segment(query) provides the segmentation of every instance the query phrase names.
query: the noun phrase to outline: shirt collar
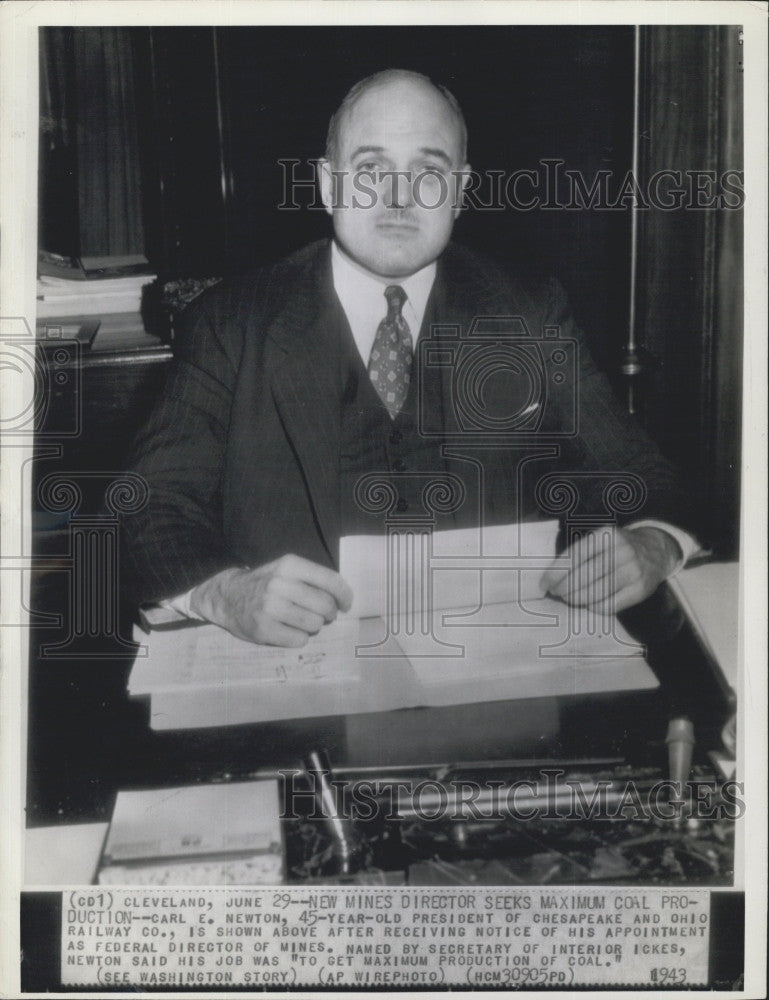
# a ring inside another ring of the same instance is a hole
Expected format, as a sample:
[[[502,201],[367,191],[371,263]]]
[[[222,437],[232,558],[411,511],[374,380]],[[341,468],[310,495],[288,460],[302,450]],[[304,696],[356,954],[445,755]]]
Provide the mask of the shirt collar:
[[[379,322],[386,316],[387,308],[384,291],[387,286],[395,284],[401,286],[408,297],[403,308],[403,314],[410,326],[414,342],[418,337],[427,303],[435,278],[438,264],[434,261],[410,276],[402,279],[389,279],[373,275],[352,261],[333,240],[331,255],[334,288],[347,315],[355,339],[363,355],[365,348],[361,349],[361,335],[368,343],[369,351]]]

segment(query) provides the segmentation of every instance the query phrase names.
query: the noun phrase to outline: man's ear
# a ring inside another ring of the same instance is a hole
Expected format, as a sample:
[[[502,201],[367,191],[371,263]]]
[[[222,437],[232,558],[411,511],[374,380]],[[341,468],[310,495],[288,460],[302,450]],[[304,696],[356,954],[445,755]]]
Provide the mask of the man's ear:
[[[320,188],[322,201],[326,211],[329,215],[333,215],[333,209],[336,199],[336,180],[330,163],[326,158],[317,160],[318,177]]]
[[[454,172],[457,182],[455,185],[455,203],[453,211],[455,221],[458,218],[462,210],[462,193],[469,184],[471,176],[471,167],[469,163],[465,163],[463,167],[459,170]]]

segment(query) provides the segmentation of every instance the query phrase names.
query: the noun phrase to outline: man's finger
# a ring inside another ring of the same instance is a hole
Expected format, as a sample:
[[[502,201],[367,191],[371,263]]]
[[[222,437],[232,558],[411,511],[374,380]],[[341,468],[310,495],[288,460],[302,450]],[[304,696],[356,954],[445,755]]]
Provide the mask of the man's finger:
[[[267,590],[288,599],[296,605],[321,616],[326,624],[332,621],[337,617],[338,608],[336,600],[327,592],[298,580],[275,576],[269,582]]]
[[[589,580],[593,576],[605,574],[605,567],[609,565],[614,550],[611,544],[611,534],[605,532],[593,532],[581,538],[568,549],[560,558],[571,559],[571,566],[564,569],[547,569],[541,580],[541,584],[547,592],[563,599],[568,599],[569,595],[582,587],[585,580]]]
[[[591,605],[597,601],[605,599],[622,589],[638,581],[640,573],[637,563],[632,560],[616,566],[609,557],[602,560],[595,559],[584,565],[567,579],[560,589],[562,592],[555,595],[573,604],[586,604]]]
[[[270,619],[265,616],[257,632],[251,637],[251,641],[282,647],[299,648],[307,644],[309,636],[306,632],[289,626],[280,622]]]
[[[351,607],[353,596],[351,588],[336,571],[299,556],[291,555],[280,558],[277,564],[278,572],[284,577],[296,579],[329,593],[335,600],[339,608],[343,611],[347,611]]]
[[[281,623],[300,630],[308,634],[315,634],[322,628],[324,621],[322,616],[298,606],[291,601],[281,596],[274,594],[267,594],[263,604],[263,610],[264,614]]]
[[[605,616],[616,614],[640,602],[648,595],[645,591],[642,581],[638,581],[628,586],[624,587],[606,599],[595,604],[591,609]]]
[[[544,590],[557,596],[563,595],[554,588],[562,588],[566,580],[577,568],[590,561],[601,556],[603,552],[611,550],[610,542],[612,537],[612,532],[604,531],[600,532],[591,532],[581,537],[568,548],[558,557],[559,561],[571,560],[571,567],[562,566],[549,568],[544,572],[540,582]]]
[[[581,558],[573,563],[572,567],[566,572],[562,579],[550,588],[550,593],[565,600],[572,600],[575,595],[589,586],[594,579],[601,578],[608,574],[611,568],[610,554],[603,550],[596,552],[585,547],[580,551]]]

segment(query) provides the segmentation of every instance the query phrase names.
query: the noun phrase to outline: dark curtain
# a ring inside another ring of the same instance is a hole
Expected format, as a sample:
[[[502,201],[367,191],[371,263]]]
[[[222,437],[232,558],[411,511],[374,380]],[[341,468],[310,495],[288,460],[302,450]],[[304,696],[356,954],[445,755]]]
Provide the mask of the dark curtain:
[[[134,61],[130,29],[124,28],[54,28],[41,30],[41,187],[40,248],[62,253],[78,253],[83,256],[141,254],[145,248],[135,97]]]
[[[38,245],[42,249],[68,256],[79,254],[79,235],[78,212],[76,91],[73,30],[69,28],[48,28],[40,30],[40,100]]]

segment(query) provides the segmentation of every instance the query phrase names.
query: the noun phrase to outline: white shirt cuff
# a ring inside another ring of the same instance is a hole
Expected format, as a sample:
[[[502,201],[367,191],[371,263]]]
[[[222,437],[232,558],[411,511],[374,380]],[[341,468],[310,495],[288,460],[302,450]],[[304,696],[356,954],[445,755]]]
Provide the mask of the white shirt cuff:
[[[681,529],[664,522],[650,519],[633,522],[624,526],[630,530],[645,527],[653,527],[665,532],[675,540],[681,549],[682,557],[670,573],[669,577],[676,575],[686,564],[693,557],[703,552],[701,545],[693,536]]]
[[[156,627],[173,624],[185,620],[192,620],[203,621],[204,619],[192,610],[190,604],[191,595],[194,588],[187,592],[172,598],[163,600],[153,605],[144,606],[139,609],[142,624],[148,630]]]
[[[184,593],[175,597],[159,602],[161,607],[174,611],[186,618],[198,620],[203,620],[201,616],[195,613],[191,608],[191,596],[194,588],[192,588]]]

